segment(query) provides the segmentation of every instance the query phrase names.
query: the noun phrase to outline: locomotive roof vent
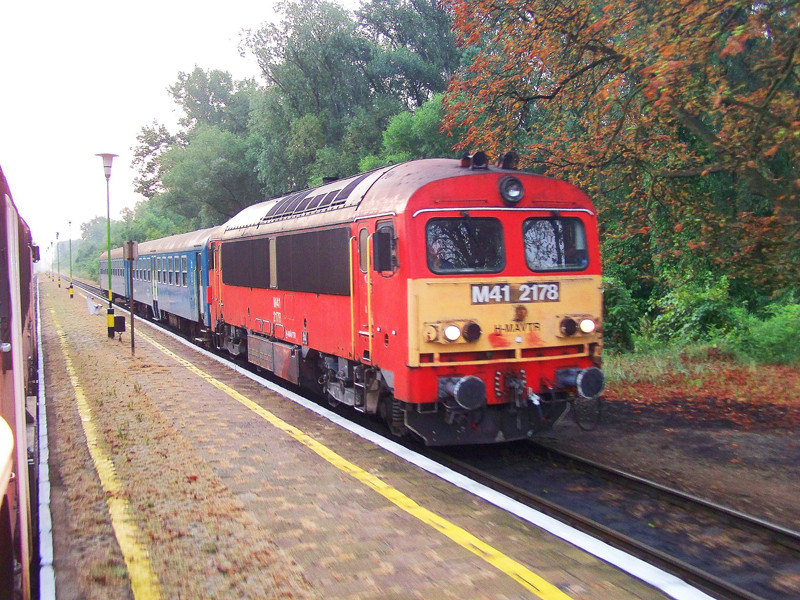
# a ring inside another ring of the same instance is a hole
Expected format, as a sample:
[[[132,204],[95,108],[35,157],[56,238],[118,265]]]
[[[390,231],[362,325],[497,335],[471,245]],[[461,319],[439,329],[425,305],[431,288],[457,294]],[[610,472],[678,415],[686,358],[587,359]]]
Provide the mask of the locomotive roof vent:
[[[515,152],[511,151],[500,154],[497,162],[497,166],[503,169],[512,170],[517,170],[519,157]]]
[[[482,151],[478,151],[471,155],[466,154],[462,157],[460,165],[462,168],[479,169],[488,169],[489,164],[488,155]]]

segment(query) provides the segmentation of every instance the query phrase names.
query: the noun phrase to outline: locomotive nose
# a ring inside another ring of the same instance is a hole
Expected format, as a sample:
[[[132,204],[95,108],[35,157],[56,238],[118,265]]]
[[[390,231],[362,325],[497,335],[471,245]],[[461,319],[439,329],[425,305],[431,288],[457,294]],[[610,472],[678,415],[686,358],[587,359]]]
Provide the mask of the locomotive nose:
[[[456,377],[443,379],[441,383],[444,392],[455,399],[458,405],[467,410],[475,410],[482,407],[486,404],[486,387],[483,381],[479,377],[473,376],[467,376],[465,377]]]

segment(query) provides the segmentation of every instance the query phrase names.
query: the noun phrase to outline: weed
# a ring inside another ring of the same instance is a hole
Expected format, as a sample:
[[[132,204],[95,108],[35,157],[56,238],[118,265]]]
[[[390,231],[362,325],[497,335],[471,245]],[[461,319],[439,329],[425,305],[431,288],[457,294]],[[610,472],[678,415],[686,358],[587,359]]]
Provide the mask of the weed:
[[[204,552],[208,554],[216,554],[218,551],[218,546],[216,542],[217,541],[214,541],[204,544],[203,549]]]

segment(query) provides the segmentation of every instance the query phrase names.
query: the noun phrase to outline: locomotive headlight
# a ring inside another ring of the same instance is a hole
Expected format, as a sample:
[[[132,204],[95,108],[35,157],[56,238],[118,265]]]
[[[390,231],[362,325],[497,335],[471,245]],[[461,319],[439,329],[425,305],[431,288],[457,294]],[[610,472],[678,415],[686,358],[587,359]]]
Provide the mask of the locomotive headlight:
[[[444,329],[444,337],[450,342],[455,342],[461,335],[461,330],[457,325],[453,324],[448,324]]]
[[[511,176],[505,176],[499,180],[498,186],[501,197],[504,202],[511,205],[516,205],[522,198],[524,194],[524,188],[522,182],[517,177]]]
[[[579,322],[579,327],[582,332],[587,334],[595,331],[596,325],[593,319],[588,318],[584,318]]]

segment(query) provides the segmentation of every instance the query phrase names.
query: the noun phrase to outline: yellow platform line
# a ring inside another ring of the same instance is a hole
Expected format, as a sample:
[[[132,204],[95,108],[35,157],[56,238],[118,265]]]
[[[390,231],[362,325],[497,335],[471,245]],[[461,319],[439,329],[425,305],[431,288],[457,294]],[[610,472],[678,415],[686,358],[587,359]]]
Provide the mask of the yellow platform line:
[[[55,311],[51,311],[71,384],[73,388],[88,448],[103,489],[106,493],[108,507],[113,529],[124,558],[130,579],[135,600],[160,600],[161,590],[157,577],[152,570],[147,550],[139,541],[139,534],[130,505],[124,495],[111,458],[99,442],[100,437],[92,417],[92,412],[71,360],[65,334],[55,315]]]
[[[398,490],[339,455],[299,429],[289,424],[226,384],[221,382],[144,334],[138,334],[156,348],[215,387],[251,410],[275,427],[309,448],[331,464],[380,494],[403,510],[441,533],[501,571],[544,600],[572,600],[569,596],[518,562],[499,551],[467,531],[425,508]]]

